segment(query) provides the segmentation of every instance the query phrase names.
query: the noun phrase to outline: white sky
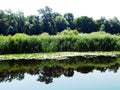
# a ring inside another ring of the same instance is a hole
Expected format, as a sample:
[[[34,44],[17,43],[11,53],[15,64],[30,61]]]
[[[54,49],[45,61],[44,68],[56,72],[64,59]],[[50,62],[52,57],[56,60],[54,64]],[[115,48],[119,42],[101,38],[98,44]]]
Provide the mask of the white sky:
[[[83,16],[94,17],[92,18],[97,19],[101,17],[102,16],[106,17],[107,19],[109,18],[113,18],[115,16],[119,18],[120,20],[120,0],[0,0],[0,9],[4,10],[8,9],[6,10],[10,9],[15,12],[19,11],[19,10],[24,12],[25,15],[36,14],[37,14],[37,10],[41,8],[45,8],[43,7],[48,6],[52,8],[54,12],[58,12],[62,14],[69,12],[73,13],[75,17]]]

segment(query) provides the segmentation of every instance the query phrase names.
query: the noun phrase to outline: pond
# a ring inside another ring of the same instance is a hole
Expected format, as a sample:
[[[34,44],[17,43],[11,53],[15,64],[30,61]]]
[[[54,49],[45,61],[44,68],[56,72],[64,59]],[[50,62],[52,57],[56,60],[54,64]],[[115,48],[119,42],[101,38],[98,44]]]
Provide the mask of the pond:
[[[116,57],[102,57],[104,56],[98,57],[86,58],[78,56],[76,57],[70,57],[69,59],[63,60],[32,60],[6,61],[0,61],[0,90],[120,90],[120,68],[119,70],[120,64],[120,58]]]

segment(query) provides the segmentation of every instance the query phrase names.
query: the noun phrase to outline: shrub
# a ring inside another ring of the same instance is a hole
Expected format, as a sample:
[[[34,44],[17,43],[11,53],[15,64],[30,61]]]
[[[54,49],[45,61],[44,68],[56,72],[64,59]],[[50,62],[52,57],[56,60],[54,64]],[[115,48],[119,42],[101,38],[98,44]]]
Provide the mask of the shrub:
[[[45,52],[49,52],[66,51],[116,51],[120,50],[120,39],[119,35],[112,35],[102,32],[95,32],[90,34],[86,34],[70,35],[71,34],[64,35],[48,36],[50,35],[44,36],[45,35],[34,36],[30,36],[23,34],[17,34],[13,36],[0,36],[0,54],[17,53],[30,53]]]
[[[80,33],[76,30],[68,30],[66,29],[61,32],[57,33],[57,35],[78,35]]]

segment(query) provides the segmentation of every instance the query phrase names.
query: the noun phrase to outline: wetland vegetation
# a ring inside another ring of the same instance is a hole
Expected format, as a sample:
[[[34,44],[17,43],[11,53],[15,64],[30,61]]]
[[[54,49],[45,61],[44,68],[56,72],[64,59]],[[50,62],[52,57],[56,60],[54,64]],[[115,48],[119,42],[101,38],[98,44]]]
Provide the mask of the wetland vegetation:
[[[26,53],[30,53],[47,52],[62,52],[66,51],[71,52],[69,51],[76,52],[80,52],[97,51],[119,51],[120,49],[120,36],[118,35],[113,35],[102,32],[95,32],[90,34],[89,34],[67,35],[58,35],[54,36],[44,35],[30,36],[23,34],[17,34],[13,36],[0,36],[0,54],[9,54]]]

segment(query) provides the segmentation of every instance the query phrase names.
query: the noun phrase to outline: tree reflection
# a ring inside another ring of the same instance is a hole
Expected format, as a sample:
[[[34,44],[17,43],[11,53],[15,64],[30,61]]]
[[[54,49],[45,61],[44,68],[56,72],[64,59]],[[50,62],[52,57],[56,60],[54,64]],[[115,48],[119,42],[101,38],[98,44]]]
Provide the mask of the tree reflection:
[[[49,77],[42,75],[44,76],[40,75],[39,76],[37,80],[37,81],[44,82],[46,83],[44,84],[48,84],[53,82],[53,77]]]
[[[120,66],[117,62],[117,64],[110,66],[109,69],[110,71],[114,71],[114,73],[118,73],[117,72]]]
[[[64,71],[64,68],[58,66],[48,67],[46,66],[38,72],[40,72],[40,74],[37,80],[37,81],[44,82],[47,84],[52,83],[53,82],[53,78],[61,76]]]
[[[97,70],[103,72],[105,72],[107,70],[112,71],[116,73],[118,70],[120,66],[120,59],[112,58],[108,58],[108,61],[107,59],[103,57],[95,58],[87,58],[77,57],[73,58],[72,56],[72,58],[65,60],[58,60],[60,61],[54,60],[47,60],[43,61],[37,60],[33,60],[23,61],[25,60],[17,61],[0,61],[0,82],[12,82],[14,79],[19,80],[19,81],[24,79],[25,77],[25,73],[32,75],[38,75],[37,81],[42,82],[44,82],[46,84],[52,83],[54,78],[58,78],[62,75],[66,76],[67,77],[73,77],[74,75],[74,71],[75,71],[86,74],[92,72],[94,71],[92,70]]]
[[[2,72],[2,75],[0,72],[0,82],[6,81],[4,82],[10,82],[15,79],[19,80],[19,81],[23,79],[24,79],[24,73],[26,72],[21,72],[15,71],[17,72],[9,72],[11,73],[7,72],[9,73],[5,72]]]
[[[93,71],[94,69],[94,67],[89,67],[83,66],[85,67],[78,67],[76,70],[79,72],[86,74]]]
[[[102,67],[97,67],[96,70],[103,72],[104,72],[108,69],[106,67],[102,68],[104,67],[100,68]]]
[[[73,68],[69,68],[66,70],[65,71],[64,75],[67,77],[72,77],[74,74],[74,69]]]

